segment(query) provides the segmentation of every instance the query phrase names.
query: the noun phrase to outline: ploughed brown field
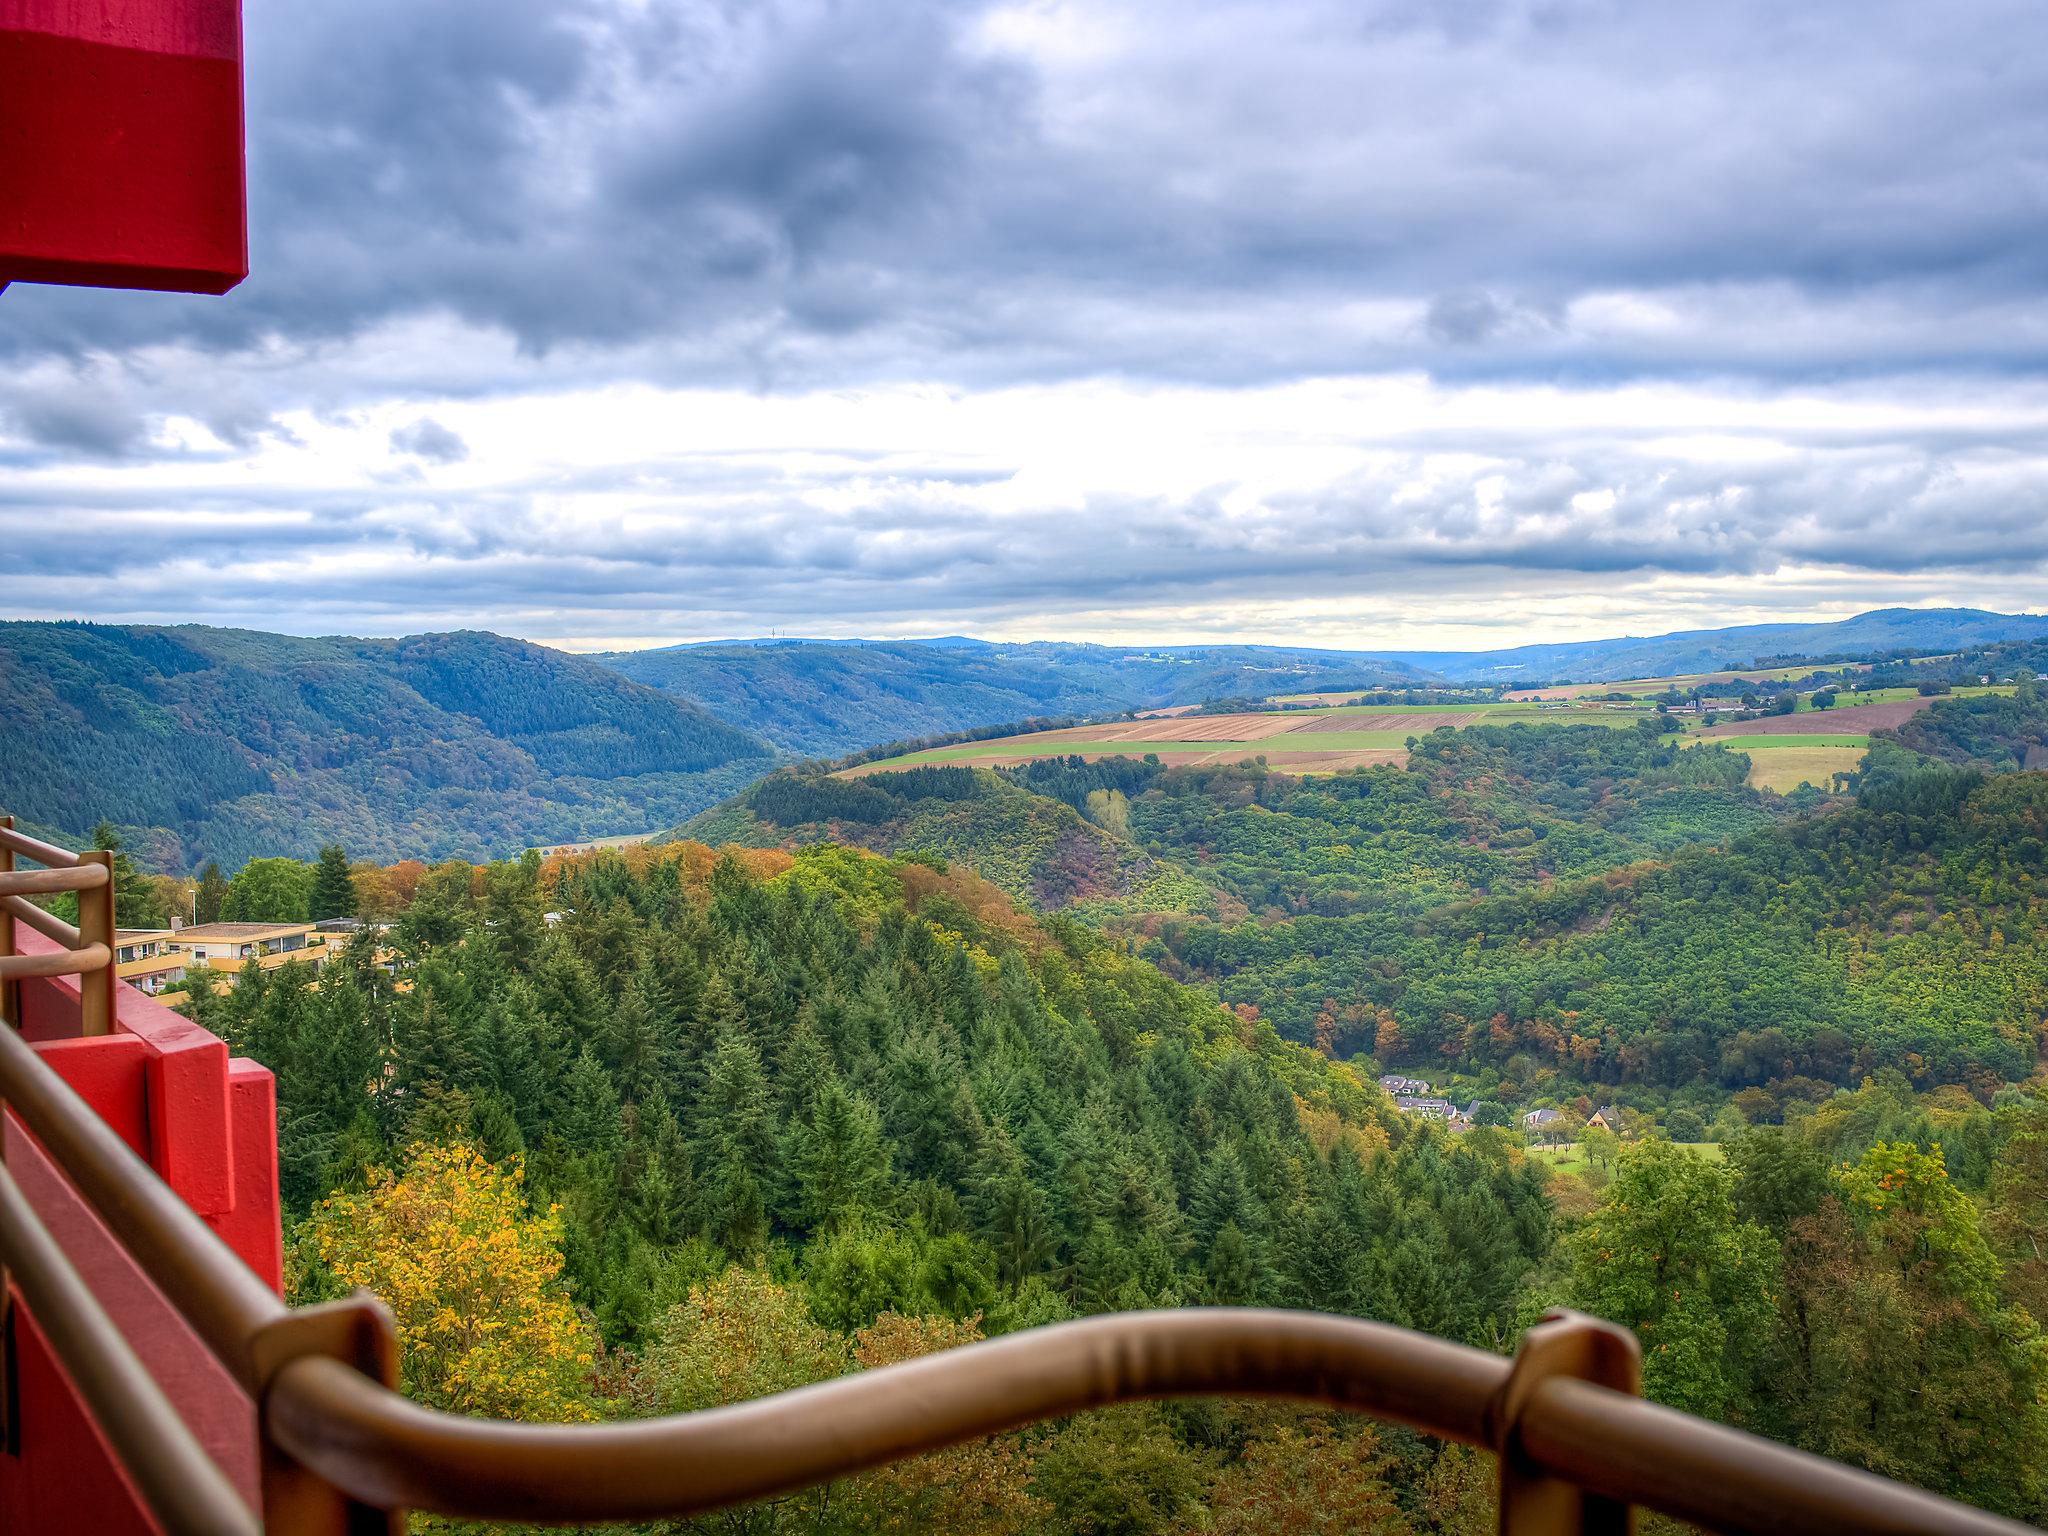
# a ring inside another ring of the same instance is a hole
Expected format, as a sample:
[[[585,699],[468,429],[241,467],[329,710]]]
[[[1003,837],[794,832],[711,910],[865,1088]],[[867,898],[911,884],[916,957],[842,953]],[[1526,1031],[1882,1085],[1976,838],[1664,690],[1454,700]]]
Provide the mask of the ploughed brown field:
[[[1486,722],[1487,716],[1479,711],[1421,711],[1375,710],[1370,715],[1350,714],[1318,715],[1293,728],[1290,733],[1308,735],[1323,733],[1355,732],[1362,729],[1400,731],[1420,735],[1444,726],[1460,729]]]
[[[1300,716],[1248,713],[1166,719],[1139,719],[1110,726],[1080,726],[1039,733],[1032,739],[1049,744],[1063,740],[1100,741],[1111,734],[1119,741],[1135,742],[1242,741],[1257,740],[1291,731],[1302,725]]]
[[[1703,729],[1696,734],[1707,738],[1733,736],[1866,734],[1870,731],[1897,727],[1936,701],[1930,697],[1915,697],[1909,699],[1840,707],[1823,711],[1817,710],[1740,722],[1723,722]]]

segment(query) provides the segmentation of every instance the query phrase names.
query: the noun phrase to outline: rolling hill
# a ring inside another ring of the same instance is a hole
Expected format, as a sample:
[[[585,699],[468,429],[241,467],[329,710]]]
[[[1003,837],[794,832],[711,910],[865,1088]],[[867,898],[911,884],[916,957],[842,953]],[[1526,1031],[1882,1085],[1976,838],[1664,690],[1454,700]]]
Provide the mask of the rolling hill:
[[[792,769],[779,772],[677,828],[667,839],[762,848],[797,847],[836,842],[887,854],[963,863],[993,885],[1040,911],[1099,917],[1161,913],[1217,913],[1233,904],[1178,864],[1140,849],[1121,831],[1092,822],[1070,804],[1026,788],[986,768],[944,767],[894,772],[863,780],[845,780]],[[1147,777],[1144,765],[1132,765],[1134,778]]]
[[[2014,641],[2048,639],[2048,616],[2005,615],[1965,609],[1890,609],[1831,624],[1776,624],[1468,652],[1331,650],[1250,645],[1128,648],[1054,642],[997,643],[956,636],[914,641],[743,640],[594,655],[592,659],[632,679],[696,703],[729,725],[758,733],[790,753],[831,758],[898,740],[936,737],[1045,716],[1094,716],[1215,701],[1444,682],[1502,684],[1525,680],[1600,682],[1756,665],[1763,657],[1877,657],[1897,652],[1936,653]]]
[[[1046,715],[1093,715],[1319,687],[1359,687],[1427,681],[1413,666],[1355,653],[1256,646],[1227,646],[1136,650],[1051,642],[1004,645],[950,638],[935,642],[839,643],[792,641],[718,644],[599,655],[592,658],[630,678],[697,703],[725,722],[758,732],[789,752],[829,758],[894,740],[942,735]]]
[[[1773,658],[1853,659],[1904,651],[1926,654],[2048,637],[2048,615],[2006,615],[1971,609],[1896,609],[1873,610],[1839,622],[1743,626],[1581,642],[1530,645],[1482,652],[1387,652],[1390,658],[1455,681],[1503,682],[1521,679],[1604,681],[1753,666]]]
[[[26,823],[76,842],[103,816],[132,832],[149,862],[180,869],[205,856],[230,867],[259,855],[308,854],[337,839],[356,857],[395,858],[506,854],[530,845],[662,827],[715,801],[772,766],[772,749],[758,737],[579,657],[477,631],[396,639],[308,638],[190,626],[159,628],[63,623],[0,623],[0,803]]]

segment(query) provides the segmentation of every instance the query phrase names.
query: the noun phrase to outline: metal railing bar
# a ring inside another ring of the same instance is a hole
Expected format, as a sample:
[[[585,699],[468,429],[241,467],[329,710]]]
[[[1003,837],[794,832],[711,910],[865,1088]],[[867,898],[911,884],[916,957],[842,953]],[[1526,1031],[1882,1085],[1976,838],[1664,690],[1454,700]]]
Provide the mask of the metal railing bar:
[[[281,1367],[263,1404],[266,1429],[285,1454],[351,1496],[379,1507],[414,1507],[479,1518],[599,1521],[690,1515],[810,1485],[934,1449],[1105,1405],[1147,1398],[1224,1395],[1287,1398],[1365,1412],[1468,1443],[1485,1444],[1489,1410],[1510,1369],[1502,1357],[1391,1326],[1319,1314],[1222,1308],[1128,1314],[1054,1325],[736,1405],[650,1420],[594,1425],[542,1425],[464,1418],[415,1405],[334,1359],[307,1356]]]
[[[0,871],[0,894],[18,896],[48,894],[97,888],[108,883],[109,873],[105,867],[97,864],[79,864],[76,868],[9,871]]]
[[[80,930],[49,912],[18,896],[0,894],[0,910],[66,948],[84,948]]]
[[[261,1524],[196,1439],[78,1275],[5,1168],[0,1163],[0,1251],[12,1279],[118,1462],[158,1525],[173,1536],[260,1536]]]
[[[0,956],[0,978],[13,979],[81,975],[94,969],[103,968],[109,963],[110,953],[104,944],[37,954]]]
[[[109,1227],[155,1285],[245,1389],[256,1386],[249,1345],[258,1329],[286,1315],[285,1305],[157,1174],[12,1029],[0,1029],[0,1096]]]
[[[1521,1449],[1553,1472],[1590,1490],[1719,1530],[1806,1536],[1817,1531],[1865,1536],[1948,1536],[2020,1536],[2032,1528],[1931,1493],[1583,1381],[1556,1378],[1537,1386],[1518,1425]]]
[[[0,846],[10,850],[18,855],[53,868],[67,869],[76,867],[82,862],[79,855],[31,837],[9,827],[0,827]]]

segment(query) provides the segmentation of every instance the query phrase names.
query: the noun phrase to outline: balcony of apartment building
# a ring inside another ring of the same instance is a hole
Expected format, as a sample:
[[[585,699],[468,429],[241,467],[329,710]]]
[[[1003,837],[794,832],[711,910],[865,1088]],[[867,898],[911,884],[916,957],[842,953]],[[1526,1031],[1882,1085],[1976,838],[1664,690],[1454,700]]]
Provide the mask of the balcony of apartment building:
[[[253,959],[266,971],[296,960],[318,966],[328,957],[328,936],[313,923],[216,922],[182,927],[170,940],[186,954],[188,964],[216,969],[238,971]]]
[[[729,1408],[607,1425],[533,1425],[469,1420],[418,1407],[398,1395],[391,1316],[370,1294],[297,1310],[283,1304],[273,1077],[118,974],[159,958],[163,936],[113,930],[110,856],[70,852],[19,835],[0,817],[0,1130],[0,1298],[0,1531],[397,1532],[410,1508],[507,1521],[628,1521],[709,1511],[1042,1420],[1143,1397],[1256,1394],[1365,1412],[1495,1452],[1502,1532],[1626,1531],[1638,1504],[1717,1530],[1786,1532],[2020,1532],[2011,1522],[1641,1400],[1634,1336],[1596,1319],[1561,1314],[1528,1331],[1512,1359],[1386,1325],[1326,1315],[1216,1308],[1113,1315],[1038,1329]],[[79,924],[61,923],[36,898],[75,892]]]

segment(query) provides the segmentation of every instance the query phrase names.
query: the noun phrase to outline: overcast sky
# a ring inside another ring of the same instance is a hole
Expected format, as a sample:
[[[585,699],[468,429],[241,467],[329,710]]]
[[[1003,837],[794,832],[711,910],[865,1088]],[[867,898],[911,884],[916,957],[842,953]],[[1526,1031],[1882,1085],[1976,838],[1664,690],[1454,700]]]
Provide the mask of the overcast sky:
[[[583,647],[779,632],[1474,646],[1843,614],[1894,603],[2048,609],[2048,11],[2035,0],[1435,3],[698,4],[643,0],[250,0],[246,13],[253,276],[226,300],[15,286],[0,296],[0,563],[37,579],[0,588],[0,613],[385,634],[467,625]]]

